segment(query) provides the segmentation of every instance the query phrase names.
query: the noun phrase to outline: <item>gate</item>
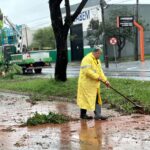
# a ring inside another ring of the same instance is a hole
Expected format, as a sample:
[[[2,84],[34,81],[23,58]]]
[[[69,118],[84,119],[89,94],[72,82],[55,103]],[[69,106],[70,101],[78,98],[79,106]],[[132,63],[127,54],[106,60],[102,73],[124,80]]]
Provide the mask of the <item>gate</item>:
[[[83,29],[82,24],[79,24],[71,26],[70,30],[70,34],[71,48],[71,60],[73,61],[77,61],[82,59],[83,57]]]

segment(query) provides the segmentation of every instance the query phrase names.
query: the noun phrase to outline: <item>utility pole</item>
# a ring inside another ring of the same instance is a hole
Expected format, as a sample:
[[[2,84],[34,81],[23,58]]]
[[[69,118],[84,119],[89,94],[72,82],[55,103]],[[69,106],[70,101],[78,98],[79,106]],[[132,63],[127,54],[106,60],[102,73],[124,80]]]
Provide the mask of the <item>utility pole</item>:
[[[25,24],[25,31],[26,39],[26,43],[27,45],[26,45],[28,49],[29,44],[28,46],[28,36],[27,30],[27,26]]]
[[[138,28],[136,28],[135,37],[135,47],[134,54],[134,58],[137,62],[138,58]],[[136,16],[135,20],[136,20],[137,23],[138,21],[139,11],[138,13],[139,9],[139,0],[136,0],[136,13],[135,17]]]
[[[102,19],[103,33],[103,49],[104,53],[105,67],[108,68],[109,68],[108,55],[107,45],[106,40],[105,27],[105,22],[104,11],[104,7],[106,7],[106,2],[104,0],[100,0],[101,13]]]

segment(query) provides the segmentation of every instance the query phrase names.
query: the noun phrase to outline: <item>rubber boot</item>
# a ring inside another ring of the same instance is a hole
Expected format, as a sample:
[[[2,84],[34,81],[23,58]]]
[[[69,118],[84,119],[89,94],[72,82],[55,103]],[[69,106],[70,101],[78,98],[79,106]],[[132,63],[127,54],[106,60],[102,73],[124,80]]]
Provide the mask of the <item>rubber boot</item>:
[[[91,116],[86,115],[87,110],[85,109],[81,109],[80,112],[80,118],[82,119],[86,119],[89,120],[94,118]]]
[[[94,119],[97,120],[107,120],[109,118],[105,116],[102,116],[101,113],[101,106],[98,104],[96,104],[95,107],[95,112],[94,110],[95,115]]]

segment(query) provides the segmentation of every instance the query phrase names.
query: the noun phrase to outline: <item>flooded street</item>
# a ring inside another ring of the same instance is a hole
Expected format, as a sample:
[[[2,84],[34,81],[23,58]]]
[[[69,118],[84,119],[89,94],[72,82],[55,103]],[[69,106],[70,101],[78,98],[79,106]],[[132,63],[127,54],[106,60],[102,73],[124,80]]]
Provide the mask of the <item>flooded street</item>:
[[[90,121],[80,120],[62,124],[61,125],[51,124],[42,125],[30,127],[20,127],[20,125],[26,121],[28,117],[32,116],[36,111],[40,113],[44,113],[46,114],[50,111],[58,113],[61,113],[77,118],[79,117],[79,109],[75,104],[64,102],[41,101],[34,105],[29,102],[29,97],[21,95],[14,94],[0,93],[0,150],[64,150],[72,150],[76,149],[83,150],[136,150],[149,150],[150,144],[150,116],[146,115],[136,114],[129,116],[122,116],[117,112],[103,108],[103,114],[111,116],[108,121],[98,121],[92,120]],[[89,112],[90,116],[94,113]]]

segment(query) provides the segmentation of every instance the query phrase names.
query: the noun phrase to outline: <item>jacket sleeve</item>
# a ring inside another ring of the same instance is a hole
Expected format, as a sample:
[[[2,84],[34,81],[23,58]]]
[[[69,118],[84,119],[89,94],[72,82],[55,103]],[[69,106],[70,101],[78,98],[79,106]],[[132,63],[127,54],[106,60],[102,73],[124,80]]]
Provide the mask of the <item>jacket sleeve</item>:
[[[99,76],[98,72],[97,74],[96,71],[92,70],[92,60],[90,59],[84,59],[82,63],[81,64],[81,68],[84,74],[89,77],[93,79],[98,80]]]

